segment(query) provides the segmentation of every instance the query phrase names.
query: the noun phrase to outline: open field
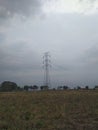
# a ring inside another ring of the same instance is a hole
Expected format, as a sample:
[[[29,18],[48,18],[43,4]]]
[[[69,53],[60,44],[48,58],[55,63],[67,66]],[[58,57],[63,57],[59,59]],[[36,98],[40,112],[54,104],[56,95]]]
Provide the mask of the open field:
[[[29,92],[20,92],[4,93],[0,93],[0,130],[98,130],[98,91],[96,90],[78,90],[80,91],[74,90],[69,90],[67,91],[49,91]]]

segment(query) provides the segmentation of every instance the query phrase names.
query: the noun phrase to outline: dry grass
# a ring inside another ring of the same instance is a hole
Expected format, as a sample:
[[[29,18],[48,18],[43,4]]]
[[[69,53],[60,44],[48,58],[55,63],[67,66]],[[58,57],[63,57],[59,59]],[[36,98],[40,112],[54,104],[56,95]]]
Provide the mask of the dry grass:
[[[75,91],[67,90],[69,91],[50,91],[30,92],[26,92],[6,93],[0,93],[0,130],[98,130],[98,91],[93,90]]]

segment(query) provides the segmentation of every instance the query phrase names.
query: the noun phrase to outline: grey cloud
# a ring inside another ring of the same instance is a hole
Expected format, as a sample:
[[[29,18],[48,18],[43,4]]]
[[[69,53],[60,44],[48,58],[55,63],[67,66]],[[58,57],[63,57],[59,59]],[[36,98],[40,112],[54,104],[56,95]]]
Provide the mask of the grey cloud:
[[[30,81],[34,81],[35,77],[37,77],[41,72],[40,70],[41,68],[38,55],[36,53],[31,46],[31,48],[29,47],[28,49],[28,45],[24,42],[14,42],[16,43],[12,43],[15,45],[9,44],[8,46],[5,42],[5,45],[0,45],[0,81],[9,80],[19,80],[21,77],[22,82],[26,83],[25,82],[25,80],[28,79],[28,83]],[[32,55],[32,60],[31,58]],[[28,78],[29,76],[29,80]]]
[[[92,70],[95,70],[96,71],[97,70],[97,66],[98,66],[98,45],[97,44],[94,44],[92,47],[89,48],[87,51],[86,50],[82,58],[82,61],[86,67],[87,66],[89,68],[89,67],[92,68]],[[93,68],[92,68],[93,67]]]
[[[38,12],[41,5],[41,1],[39,0],[0,0],[0,19],[5,19],[6,18],[14,16],[12,15],[18,15],[16,14],[20,15],[27,16],[30,14],[34,14],[37,10]]]
[[[96,2],[98,0],[79,0],[79,2],[88,2],[88,4],[92,4]]]
[[[4,22],[5,18],[9,18],[15,15],[23,16],[27,16],[31,14],[37,14],[35,13],[40,12],[42,7],[43,7],[43,3],[48,2],[44,0],[0,0],[0,21],[1,23]],[[91,4],[95,2],[97,0],[88,0],[89,3],[87,4],[91,3]],[[81,2],[85,2],[83,1],[88,2],[85,0],[79,0]],[[48,1],[50,2],[53,0]],[[56,2],[56,0],[53,1]]]
[[[78,57],[80,58],[76,59],[72,65],[74,66],[74,69],[70,72],[72,73],[70,77],[72,76],[74,77],[70,79],[74,79],[74,81],[78,84],[82,85],[83,86],[89,84],[87,85],[93,86],[97,84],[98,84],[98,79],[97,81],[98,73],[98,45],[96,44],[95,44],[91,47],[88,48],[90,49],[86,49],[83,53],[82,51],[82,55]]]
[[[1,45],[2,43],[5,39],[5,37],[6,37],[4,33],[0,33],[0,41]]]
[[[21,42],[17,43],[14,43],[14,45],[8,46],[7,45],[3,46],[0,45],[0,61],[1,59],[0,65],[0,69],[3,70],[8,70],[6,69],[15,71],[19,70],[24,71],[25,69],[29,71],[31,69],[38,69],[38,66],[36,65],[38,61],[37,58],[36,54],[33,49],[34,48],[29,48],[28,50],[28,47],[25,42]],[[31,58],[31,54],[32,56],[32,61]]]
[[[20,25],[18,23],[14,30],[10,26],[10,29],[12,29],[12,33],[8,31],[7,37],[8,36],[7,40],[8,39],[7,43],[2,44],[1,42],[0,47],[0,80],[2,81],[6,79],[9,80],[17,80],[17,83],[21,82],[22,84],[32,82],[33,84],[33,81],[39,82],[39,80],[43,81],[42,64],[41,54],[43,56],[43,52],[48,50],[51,54],[52,53],[51,57],[53,58],[52,64],[54,61],[54,66],[52,65],[52,75],[54,80],[58,85],[58,81],[60,81],[66,83],[69,82],[74,83],[81,85],[83,82],[85,85],[93,84],[97,84],[98,79],[97,81],[96,77],[98,77],[97,72],[96,72],[98,64],[94,62],[94,58],[96,58],[95,62],[97,62],[98,52],[98,46],[96,45],[95,45],[88,50],[87,49],[89,47],[96,42],[97,44],[98,38],[98,16],[85,16],[73,14],[69,15],[68,13],[66,17],[63,13],[63,15],[57,16],[51,15],[53,16],[48,17],[42,21],[36,20],[32,22],[33,18],[32,20],[30,19],[31,22],[27,24],[25,22],[25,30],[22,22]],[[1,35],[1,41],[3,38],[2,33]],[[22,43],[20,39],[24,39]],[[92,80],[96,80],[96,82],[92,82]],[[15,25],[17,23],[17,19],[16,21]],[[85,48],[87,51],[84,51]],[[83,54],[81,57],[81,53]],[[94,41],[91,40],[94,39]],[[10,42],[13,41],[13,43]],[[79,59],[76,58],[79,57]],[[32,23],[31,25],[29,24]],[[22,28],[20,27],[23,26]]]
[[[83,2],[87,1],[91,2],[95,2],[97,0],[79,0],[80,2],[85,1]]]

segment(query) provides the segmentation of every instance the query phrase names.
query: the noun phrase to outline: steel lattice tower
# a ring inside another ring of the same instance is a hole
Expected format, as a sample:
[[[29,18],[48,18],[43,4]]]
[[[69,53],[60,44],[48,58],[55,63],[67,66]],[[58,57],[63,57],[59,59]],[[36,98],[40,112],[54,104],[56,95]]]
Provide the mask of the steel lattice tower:
[[[50,78],[49,74],[50,66],[50,56],[49,52],[45,52],[43,57],[43,61],[44,71],[44,83],[45,89],[48,89],[50,86]]]

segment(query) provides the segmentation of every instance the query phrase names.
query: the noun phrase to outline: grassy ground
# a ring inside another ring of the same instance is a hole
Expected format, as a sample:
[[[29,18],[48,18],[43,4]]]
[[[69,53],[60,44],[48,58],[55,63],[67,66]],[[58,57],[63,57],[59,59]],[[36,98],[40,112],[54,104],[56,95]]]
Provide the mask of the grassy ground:
[[[4,93],[0,93],[0,130],[98,130],[98,91],[94,90],[86,90],[82,91],[72,90],[74,91],[69,90],[67,91],[50,91],[32,92],[28,92]]]

